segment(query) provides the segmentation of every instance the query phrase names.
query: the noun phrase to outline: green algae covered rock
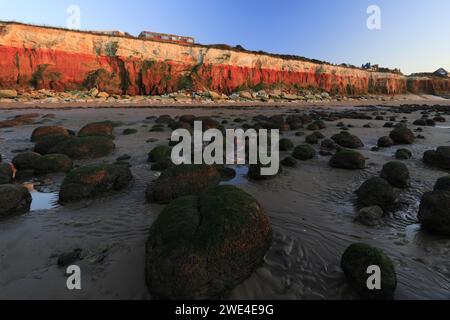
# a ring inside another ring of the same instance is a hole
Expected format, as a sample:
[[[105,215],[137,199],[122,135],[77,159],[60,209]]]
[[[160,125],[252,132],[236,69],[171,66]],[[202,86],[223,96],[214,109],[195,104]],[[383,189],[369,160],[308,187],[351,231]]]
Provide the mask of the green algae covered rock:
[[[65,203],[89,198],[93,198],[110,192],[122,190],[129,185],[133,178],[130,169],[126,166],[120,165],[98,164],[81,167],[73,170],[68,173],[62,184],[59,195],[59,199],[61,203]]]
[[[350,170],[357,170],[365,168],[365,157],[360,153],[356,151],[347,149],[342,149],[335,154],[330,160],[329,165],[334,168],[338,168]]]
[[[0,187],[0,218],[13,215],[23,214],[29,211],[31,205],[32,199],[31,195],[28,190],[24,187],[20,185],[8,184],[2,184]]]
[[[390,258],[381,250],[365,244],[357,243],[351,245],[345,252],[342,257],[341,266],[349,283],[354,289],[363,299],[372,300],[392,300],[397,286],[397,279],[394,266]],[[381,272],[381,288],[378,290],[370,290],[367,285],[370,275],[367,271],[370,266],[378,266]]]
[[[70,157],[70,158],[78,160],[78,159],[101,158],[109,155],[115,150],[115,145],[111,139],[107,137],[97,136],[88,136],[84,137],[78,137],[65,141],[61,142],[51,149],[49,153],[64,154]]]
[[[264,209],[252,196],[233,186],[221,186],[210,190],[200,195],[183,197],[175,200],[165,208],[151,228],[146,248],[146,281],[150,292],[155,299],[208,299],[219,298],[249,277],[255,269],[262,264],[264,256],[271,245],[272,231],[269,219]]]
[[[180,197],[200,193],[207,189],[217,186],[221,180],[221,176],[217,169],[213,166],[203,165],[181,165],[179,166],[172,167],[162,172],[161,176],[157,179],[153,185],[149,185],[146,192],[146,197],[149,202],[168,203],[172,200]]]
[[[73,162],[68,156],[59,154],[50,154],[41,157],[35,161],[34,166],[34,170],[37,175],[41,175],[51,173],[65,172],[69,172],[72,168]]]

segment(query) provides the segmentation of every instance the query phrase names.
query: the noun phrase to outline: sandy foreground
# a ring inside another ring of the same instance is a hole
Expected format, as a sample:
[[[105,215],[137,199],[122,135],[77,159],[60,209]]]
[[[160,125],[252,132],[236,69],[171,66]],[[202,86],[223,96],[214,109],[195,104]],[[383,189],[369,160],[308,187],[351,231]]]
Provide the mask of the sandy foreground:
[[[42,119],[35,124],[0,130],[0,151],[4,162],[10,161],[18,151],[32,149],[30,137],[33,130],[40,125],[61,125],[76,131],[88,123],[106,120],[121,121],[123,125],[115,129],[116,150],[111,156],[97,160],[77,161],[78,165],[101,162],[112,162],[124,153],[130,155],[134,182],[132,186],[120,193],[62,207],[56,204],[58,188],[63,176],[53,175],[31,182],[36,184],[32,212],[21,216],[0,220],[0,299],[150,299],[144,280],[144,249],[149,229],[161,210],[162,206],[146,203],[144,194],[147,184],[156,179],[159,174],[150,169],[146,154],[155,146],[168,143],[170,130],[160,133],[148,132],[155,122],[147,117],[167,114],[176,117],[184,114],[207,115],[219,120],[250,119],[257,115],[289,114],[296,109],[305,112],[316,109],[337,111],[356,105],[372,105],[387,113],[386,118],[394,114],[392,108],[384,107],[406,104],[450,105],[450,101],[431,97],[407,97],[394,101],[378,102],[353,102],[312,105],[287,104],[205,105],[196,108],[192,105],[96,105],[38,105],[31,111],[29,106],[8,103],[0,105],[0,121],[24,113],[54,114],[54,118]],[[297,169],[286,169],[279,177],[267,182],[253,182],[246,179],[246,167],[237,167],[238,177],[230,182],[250,193],[266,208],[274,228],[274,240],[263,264],[252,276],[229,294],[230,299],[351,299],[357,298],[347,284],[340,267],[340,258],[345,249],[353,242],[365,242],[383,249],[393,260],[396,266],[399,283],[396,299],[450,299],[450,239],[433,236],[421,231],[416,217],[421,196],[425,191],[432,190],[435,181],[447,173],[427,167],[421,161],[423,151],[450,144],[450,115],[446,122],[433,127],[425,127],[421,134],[427,138],[407,147],[413,152],[413,158],[405,162],[411,171],[412,187],[401,195],[402,209],[389,216],[380,227],[367,227],[354,222],[356,214],[354,191],[368,178],[377,175],[385,163],[394,159],[393,155],[399,147],[388,148],[377,152],[371,151],[379,137],[387,135],[391,129],[382,127],[386,121],[364,120],[341,120],[346,124],[355,126],[350,131],[361,138],[365,145],[361,152],[368,158],[366,170],[348,171],[328,167],[329,158],[320,156],[310,161],[300,163]],[[83,259],[78,263],[82,270],[82,291],[67,291],[65,270],[57,267],[56,261],[59,254],[69,252],[77,248],[83,249]],[[329,138],[340,131],[335,122],[327,122],[327,128],[321,132]],[[293,140],[296,145],[304,143],[305,137],[297,137],[293,130],[283,135]],[[396,114],[399,118],[406,117],[410,123],[421,117],[420,111],[410,114]],[[134,128],[139,131],[133,135],[122,135],[124,128]],[[363,108],[354,108],[369,115],[374,111]],[[367,123],[372,124],[372,128],[362,128]]]

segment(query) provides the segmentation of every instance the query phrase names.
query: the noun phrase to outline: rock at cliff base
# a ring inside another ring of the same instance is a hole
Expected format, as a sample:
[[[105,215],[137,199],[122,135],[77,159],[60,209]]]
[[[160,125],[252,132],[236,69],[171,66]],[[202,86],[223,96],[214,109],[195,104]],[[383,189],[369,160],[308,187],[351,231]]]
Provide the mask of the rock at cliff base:
[[[68,172],[72,169],[73,163],[71,159],[68,156],[60,154],[50,154],[41,157],[34,162],[34,170],[35,174],[39,175],[50,174],[48,173]]]
[[[362,185],[356,192],[359,201],[366,206],[378,206],[382,208],[385,212],[390,210],[395,206],[397,199],[393,189],[389,183],[385,180],[381,178],[376,177],[368,180],[362,184]]]
[[[13,99],[19,96],[16,90],[1,89],[0,92],[0,99]]]
[[[66,203],[99,196],[110,192],[122,190],[128,186],[132,180],[133,177],[129,168],[121,165],[98,164],[81,167],[73,170],[68,173],[61,186],[59,197],[60,203]]]
[[[423,160],[426,164],[442,169],[446,170],[450,170],[450,147],[444,146],[437,148],[437,150],[436,151],[432,150],[427,151],[424,153]]]
[[[394,266],[390,258],[381,250],[370,246],[369,245],[357,243],[358,244],[352,244],[345,252],[342,257],[341,266],[349,283],[354,289],[363,299],[374,300],[392,300],[397,286],[397,279]],[[367,285],[370,274],[367,273],[370,266],[377,266],[381,272],[381,288],[378,290],[370,290]]]
[[[97,136],[88,136],[84,137],[76,137],[72,139],[59,143],[48,152],[51,153],[64,154],[73,159],[77,159],[99,158],[107,156],[111,154],[115,150],[115,145],[111,139],[107,137]]]
[[[28,190],[24,187],[19,185],[8,184],[0,185],[0,218],[12,215],[22,214],[28,212],[30,209],[32,199],[31,195]]]
[[[423,229],[439,235],[450,236],[450,191],[444,189],[425,193],[421,200],[418,217]]]
[[[69,132],[66,128],[59,126],[42,126],[44,127],[39,127],[34,130],[32,134],[31,139],[32,142],[36,142],[43,138],[47,136],[57,135],[70,136]]]
[[[91,123],[86,125],[78,132],[78,136],[80,137],[93,136],[102,136],[112,138],[114,138],[113,133],[114,128],[111,122],[107,121],[103,121],[105,122],[101,122]]]
[[[330,160],[329,165],[334,168],[337,168],[351,170],[357,170],[365,168],[365,157],[360,153],[356,151],[347,149],[342,149],[337,152]]]
[[[384,179],[390,183],[392,187],[401,188],[408,188],[410,185],[410,175],[408,167],[404,163],[396,161],[392,161],[384,165],[382,169],[380,177]]]
[[[161,176],[151,185],[147,188],[146,195],[148,202],[168,203],[174,199],[184,196],[197,194],[207,189],[217,186],[221,180],[221,175],[214,166],[202,165],[180,165],[168,169],[162,172]]]
[[[208,299],[219,298],[249,277],[256,268],[260,266],[272,240],[272,228],[266,212],[258,202],[248,194],[232,186],[220,186],[198,196],[190,196],[177,199],[165,208],[151,228],[146,248],[146,281],[150,292],[155,299]]]

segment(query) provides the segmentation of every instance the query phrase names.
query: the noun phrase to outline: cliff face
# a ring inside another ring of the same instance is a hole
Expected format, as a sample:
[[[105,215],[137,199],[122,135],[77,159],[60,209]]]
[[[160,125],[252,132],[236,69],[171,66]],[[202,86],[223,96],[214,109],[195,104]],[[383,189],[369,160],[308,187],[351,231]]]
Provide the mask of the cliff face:
[[[210,90],[228,94],[239,89],[248,88],[282,88],[293,91],[302,88],[315,88],[335,94],[358,94],[375,93],[394,94],[407,92],[407,79],[403,75],[374,72],[291,59],[285,59],[269,55],[212,48],[196,45],[184,45],[142,40],[124,37],[118,37],[9,23],[0,24],[0,88],[26,90],[30,89],[81,90],[96,87],[100,90],[116,94],[143,95],[169,93],[181,89]],[[428,90],[428,86],[421,82],[411,86],[420,90]],[[449,91],[448,83],[442,86],[443,90]],[[441,86],[434,83],[433,87]]]
[[[426,93],[440,95],[448,95],[450,92],[450,78],[446,78],[430,76],[431,77],[412,77],[408,78],[408,91],[416,93]]]

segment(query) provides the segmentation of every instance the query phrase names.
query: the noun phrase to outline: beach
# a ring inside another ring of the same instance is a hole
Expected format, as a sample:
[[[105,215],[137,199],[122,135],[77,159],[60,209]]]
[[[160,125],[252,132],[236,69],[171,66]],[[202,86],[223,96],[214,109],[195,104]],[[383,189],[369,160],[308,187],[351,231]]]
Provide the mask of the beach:
[[[4,162],[11,162],[15,155],[34,148],[29,136],[39,126],[62,126],[76,132],[89,123],[109,120],[118,123],[114,130],[116,148],[112,154],[98,159],[75,160],[77,166],[93,163],[110,163],[127,154],[134,179],[131,185],[123,190],[92,199],[65,205],[58,204],[58,193],[64,174],[52,174],[22,182],[34,186],[32,210],[26,214],[0,219],[0,299],[152,299],[145,282],[145,246],[150,228],[164,207],[158,204],[145,202],[145,191],[148,184],[157,179],[161,173],[152,170],[147,160],[149,151],[156,146],[168,144],[172,130],[166,128],[161,132],[149,132],[158,116],[168,115],[174,118],[187,114],[210,117],[220,122],[227,120],[227,128],[239,128],[244,123],[251,123],[254,116],[290,115],[324,113],[346,114],[336,121],[325,121],[327,127],[320,132],[327,138],[341,132],[340,121],[365,144],[359,151],[367,158],[364,170],[347,170],[332,168],[328,165],[330,157],[318,154],[314,159],[299,162],[297,168],[284,168],[283,173],[269,181],[255,181],[247,179],[247,166],[236,167],[237,177],[223,184],[232,184],[249,193],[267,210],[274,232],[272,245],[265,257],[264,262],[251,277],[226,294],[225,299],[292,299],[296,300],[325,299],[358,299],[346,281],[340,266],[341,256],[349,244],[363,242],[382,249],[393,260],[399,281],[395,299],[450,299],[450,241],[448,237],[433,235],[421,229],[417,216],[423,192],[431,191],[436,180],[449,173],[426,165],[422,161],[423,152],[450,144],[450,111],[441,112],[446,122],[422,127],[422,138],[407,147],[412,153],[412,158],[404,161],[411,173],[411,187],[400,192],[400,208],[384,217],[380,225],[371,227],[355,222],[358,209],[354,192],[366,179],[378,175],[384,164],[395,159],[395,152],[404,145],[373,150],[381,136],[387,136],[392,129],[383,126],[392,116],[405,121],[412,130],[418,128],[412,123],[422,117],[421,113],[434,105],[433,116],[440,107],[449,108],[450,100],[416,96],[409,96],[391,101],[355,101],[308,104],[285,103],[187,104],[174,103],[162,104],[113,104],[109,103],[75,104],[34,103],[30,105],[17,102],[0,104],[0,121],[10,119],[18,115],[33,113],[34,123],[0,129],[0,152]],[[57,266],[58,255],[81,248],[81,258],[77,263],[82,270],[82,291],[69,291],[66,286],[65,269]],[[304,144],[309,131],[305,128],[284,132],[282,137],[291,139],[295,145]],[[372,119],[347,118],[350,111],[366,115]],[[416,110],[404,112],[402,105],[416,105]],[[135,134],[122,134],[126,128],[137,129]],[[281,152],[282,159],[292,152]],[[383,120],[375,120],[377,114]]]

